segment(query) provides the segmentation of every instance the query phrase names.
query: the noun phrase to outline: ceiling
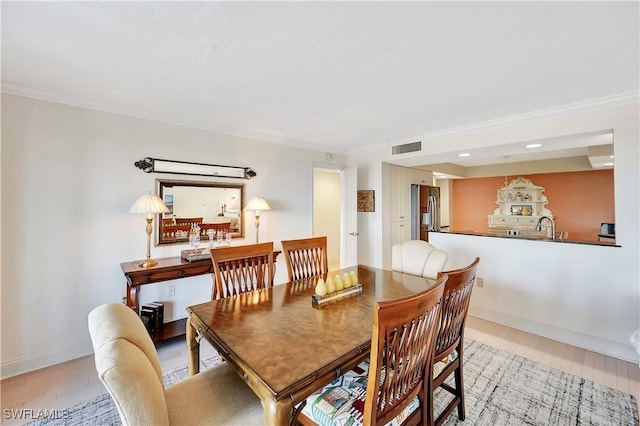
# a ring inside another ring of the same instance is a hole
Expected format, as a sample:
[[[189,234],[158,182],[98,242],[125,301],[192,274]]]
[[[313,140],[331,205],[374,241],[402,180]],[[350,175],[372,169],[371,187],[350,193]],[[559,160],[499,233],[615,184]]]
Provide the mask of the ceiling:
[[[2,91],[253,138],[337,153],[350,153],[440,131],[639,90],[639,2],[187,2],[2,2]],[[492,153],[494,158],[512,154]]]
[[[596,161],[604,162],[601,158],[603,152],[613,155],[613,130],[598,131],[581,133],[536,140],[527,140],[496,146],[473,149],[470,156],[464,156],[465,152],[450,152],[438,155],[430,155],[428,160],[432,163],[449,163],[464,167],[476,167],[491,164],[527,162],[560,158],[581,157],[592,158]],[[604,148],[609,145],[609,149]]]

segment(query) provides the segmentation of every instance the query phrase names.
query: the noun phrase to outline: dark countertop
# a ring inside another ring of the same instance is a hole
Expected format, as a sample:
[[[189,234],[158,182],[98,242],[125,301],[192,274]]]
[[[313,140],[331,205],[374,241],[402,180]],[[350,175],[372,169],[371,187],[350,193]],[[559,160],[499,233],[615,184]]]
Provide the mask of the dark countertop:
[[[615,234],[598,234],[598,237],[609,238],[615,239]]]
[[[442,230],[444,231],[429,231],[445,234],[452,234],[474,236],[479,236],[497,238],[526,240],[546,242],[550,243],[571,244],[596,245],[600,246],[621,247],[613,242],[595,241],[584,241],[568,239],[570,240],[552,240],[545,237],[521,235],[516,236],[504,235],[493,233],[486,233],[471,231]]]

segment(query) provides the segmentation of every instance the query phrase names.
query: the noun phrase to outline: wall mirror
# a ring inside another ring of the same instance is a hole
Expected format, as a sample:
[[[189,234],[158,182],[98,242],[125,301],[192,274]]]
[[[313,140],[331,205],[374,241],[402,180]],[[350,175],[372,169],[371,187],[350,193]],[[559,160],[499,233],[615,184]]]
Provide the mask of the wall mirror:
[[[233,238],[244,237],[244,225],[242,219],[242,207],[244,203],[244,185],[215,182],[167,180],[156,179],[158,195],[165,203],[169,209],[169,213],[161,214],[156,225],[156,245],[188,243],[188,235],[192,223],[197,223],[201,230],[201,238],[203,244],[207,241],[212,230],[215,234],[214,239],[220,234],[223,239],[228,234]]]

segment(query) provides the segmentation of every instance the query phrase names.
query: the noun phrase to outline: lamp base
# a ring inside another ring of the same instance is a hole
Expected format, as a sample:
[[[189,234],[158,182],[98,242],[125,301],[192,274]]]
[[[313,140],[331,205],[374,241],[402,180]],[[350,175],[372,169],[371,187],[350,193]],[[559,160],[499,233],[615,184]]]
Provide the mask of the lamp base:
[[[150,258],[147,259],[139,263],[138,266],[146,268],[155,266],[159,263],[157,261]]]

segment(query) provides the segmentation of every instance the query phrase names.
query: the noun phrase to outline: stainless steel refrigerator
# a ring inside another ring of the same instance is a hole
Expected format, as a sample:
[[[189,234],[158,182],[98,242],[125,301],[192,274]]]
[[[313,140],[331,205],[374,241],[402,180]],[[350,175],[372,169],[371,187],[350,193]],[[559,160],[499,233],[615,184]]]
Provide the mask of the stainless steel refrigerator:
[[[411,239],[420,239],[428,242],[428,231],[440,231],[440,187],[412,184],[411,189]]]

